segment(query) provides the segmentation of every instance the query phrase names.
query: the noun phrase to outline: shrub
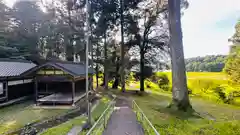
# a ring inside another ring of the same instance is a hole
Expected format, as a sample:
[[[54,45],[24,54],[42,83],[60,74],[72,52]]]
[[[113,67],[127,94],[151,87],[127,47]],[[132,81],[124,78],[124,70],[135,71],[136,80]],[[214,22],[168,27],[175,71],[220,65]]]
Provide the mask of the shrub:
[[[168,74],[163,73],[156,75],[158,77],[156,77],[158,85],[160,86],[161,85],[169,85],[169,79],[167,75]]]
[[[157,84],[153,82],[149,79],[147,79],[146,78],[145,83],[146,88],[151,88],[153,90],[159,90],[159,88]]]
[[[225,103],[228,102],[227,99],[226,94],[224,92],[224,88],[220,86],[215,89],[216,94],[220,97],[218,98]]]
[[[230,104],[234,104],[235,102],[235,98],[239,97],[240,93],[240,89],[239,86],[231,86],[227,84],[225,84],[218,86],[215,90],[215,91],[218,95],[220,100],[221,99],[224,103]]]
[[[159,88],[165,91],[171,91],[171,87],[168,85],[159,85]]]
[[[166,91],[170,91],[170,85],[169,84],[170,82],[168,78],[167,74],[163,73],[158,73],[160,72],[156,73],[153,75],[152,75],[150,79],[151,79],[151,81],[158,85],[159,88]]]

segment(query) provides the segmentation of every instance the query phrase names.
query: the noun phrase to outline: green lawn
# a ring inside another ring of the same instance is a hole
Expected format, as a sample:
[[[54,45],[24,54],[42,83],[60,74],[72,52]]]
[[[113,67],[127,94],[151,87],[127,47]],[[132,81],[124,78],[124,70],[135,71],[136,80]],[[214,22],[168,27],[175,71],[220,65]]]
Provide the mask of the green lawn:
[[[0,134],[2,134],[11,130],[14,130],[20,128],[29,123],[35,122],[40,120],[46,118],[62,114],[68,111],[69,110],[49,109],[35,109],[34,107],[34,103],[30,101],[22,103],[13,105],[3,108],[0,109]]]
[[[41,135],[65,135],[75,126],[80,126],[84,124],[85,122],[86,124],[87,117],[85,116],[79,116],[64,123],[49,129],[42,133]]]
[[[191,101],[194,109],[203,116],[206,118],[204,119],[197,115],[187,114],[173,110],[166,107],[171,101],[171,97],[166,94],[157,93],[159,94],[147,94],[143,96],[133,96],[133,97],[147,116],[157,129],[161,135],[167,135],[208,135],[225,135],[229,134],[234,135],[240,135],[240,108],[228,105],[220,104],[215,103],[210,101],[205,101],[201,99],[194,99],[193,97]],[[213,118],[217,121],[207,120],[210,118]]]

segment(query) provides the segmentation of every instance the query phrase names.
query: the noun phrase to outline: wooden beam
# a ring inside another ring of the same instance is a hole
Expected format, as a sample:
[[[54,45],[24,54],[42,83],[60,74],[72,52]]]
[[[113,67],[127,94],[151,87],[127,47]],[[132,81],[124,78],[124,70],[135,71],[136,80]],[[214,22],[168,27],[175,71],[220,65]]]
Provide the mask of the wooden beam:
[[[85,77],[77,77],[76,76],[75,81],[85,80]]]
[[[46,92],[48,92],[48,83],[46,83]]]
[[[74,102],[75,94],[75,81],[73,79],[72,84],[72,102],[73,106],[74,104],[75,100]]]
[[[6,101],[8,101],[8,82],[6,81],[5,85],[6,87],[5,92],[6,90],[6,95],[5,93],[6,97]],[[3,85],[4,85],[4,84],[3,83]]]
[[[34,78],[34,82],[35,96],[35,100],[37,101],[35,101],[37,105],[38,95],[38,82],[37,77]]]

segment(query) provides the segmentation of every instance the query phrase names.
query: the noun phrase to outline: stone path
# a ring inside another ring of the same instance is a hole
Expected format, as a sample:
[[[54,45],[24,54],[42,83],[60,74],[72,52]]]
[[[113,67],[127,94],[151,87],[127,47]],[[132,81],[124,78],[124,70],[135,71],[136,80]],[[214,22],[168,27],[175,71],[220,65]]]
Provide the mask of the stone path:
[[[135,114],[132,110],[127,100],[123,98],[122,99],[118,98],[116,101],[116,105],[115,109],[110,118],[107,125],[105,130],[103,133],[103,135],[144,135],[144,131],[140,124],[138,122]]]

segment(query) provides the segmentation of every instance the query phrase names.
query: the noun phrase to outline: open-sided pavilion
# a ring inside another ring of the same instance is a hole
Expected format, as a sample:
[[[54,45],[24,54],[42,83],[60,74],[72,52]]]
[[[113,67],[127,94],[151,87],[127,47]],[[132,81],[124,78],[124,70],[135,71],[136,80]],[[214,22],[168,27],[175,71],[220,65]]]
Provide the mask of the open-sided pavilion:
[[[66,62],[60,61],[51,61],[39,66],[32,69],[25,74],[27,76],[32,76],[34,77],[35,100],[38,105],[43,104],[49,104],[58,105],[56,104],[68,105],[72,104],[73,105],[78,101],[85,96],[86,92],[85,87],[85,79],[86,81],[85,75],[86,69],[85,64],[81,63]],[[93,70],[89,69],[89,76],[93,74]]]

